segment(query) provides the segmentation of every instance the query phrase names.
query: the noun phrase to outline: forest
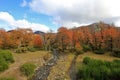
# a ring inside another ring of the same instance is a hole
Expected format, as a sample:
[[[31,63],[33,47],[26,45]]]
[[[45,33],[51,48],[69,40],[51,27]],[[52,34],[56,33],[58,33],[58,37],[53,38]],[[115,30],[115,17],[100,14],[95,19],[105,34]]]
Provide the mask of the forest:
[[[82,49],[86,51],[87,49],[101,54],[105,52],[103,51],[109,51],[114,52],[119,51],[120,47],[120,28],[113,25],[106,24],[102,22],[99,23],[93,24],[92,24],[88,26],[83,26],[76,28],[68,29],[64,27],[61,27],[59,28],[57,33],[47,32],[49,33],[35,33],[30,29],[23,29],[19,28],[15,30],[7,31],[6,31],[3,29],[0,30],[0,48],[3,49],[15,49],[15,51],[19,52],[23,51],[27,51],[30,48],[35,48],[47,50],[57,49],[64,52],[66,50],[71,50],[78,49],[82,50]],[[120,57],[120,55],[116,53],[112,55],[114,55],[118,57]]]
[[[98,55],[103,55],[104,58],[104,54],[109,52],[110,53],[109,56],[117,58],[118,59],[112,62],[106,61],[107,62],[100,60],[102,61],[93,60],[88,57],[85,57],[83,60],[83,66],[78,68],[76,72],[76,80],[119,80],[120,76],[120,32],[120,28],[115,26],[112,24],[107,24],[103,22],[101,22],[97,23],[91,24],[87,26],[83,26],[71,28],[69,29],[65,27],[60,27],[56,33],[54,33],[51,31],[50,31],[46,33],[39,31],[41,32],[37,33],[29,29],[18,28],[14,30],[7,31],[3,29],[0,29],[0,74],[9,68],[9,66],[15,62],[14,58],[13,53],[17,54],[24,54],[29,52],[42,51],[54,52],[55,49],[59,54],[66,54],[73,53],[75,57],[73,59],[77,56],[78,59],[80,55],[81,55],[88,52],[91,52]],[[37,66],[30,63],[26,63],[28,64],[25,64],[20,68],[21,72],[27,76],[32,76],[36,67]],[[0,78],[0,80],[15,80],[11,78],[10,79],[4,78]],[[67,80],[65,79],[53,79],[56,80]],[[80,62],[79,61],[76,65],[78,66]],[[49,56],[46,55],[45,58]],[[73,80],[71,79],[66,79],[69,80]],[[71,65],[73,65],[72,63],[71,61]],[[29,71],[28,68],[25,67],[29,67]],[[100,69],[101,71],[101,72],[99,71]],[[38,80],[36,79],[35,79],[33,80]]]

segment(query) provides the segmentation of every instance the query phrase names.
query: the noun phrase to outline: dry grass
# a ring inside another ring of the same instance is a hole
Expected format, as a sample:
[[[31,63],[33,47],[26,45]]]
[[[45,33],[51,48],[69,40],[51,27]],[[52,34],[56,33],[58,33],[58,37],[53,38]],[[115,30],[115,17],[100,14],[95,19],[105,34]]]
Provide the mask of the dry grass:
[[[73,61],[74,55],[72,54],[69,54],[59,57],[59,59],[56,65],[51,68],[51,71],[48,77],[48,80],[70,80],[68,73],[68,71],[71,65],[72,59]]]
[[[9,69],[2,73],[0,73],[0,77],[15,77],[16,79],[17,80],[27,80],[27,77],[26,77],[22,75],[21,74],[19,70],[20,66],[23,64],[27,62],[35,63],[38,67],[43,65],[45,61],[44,62],[44,58],[47,59],[45,58],[50,58],[51,54],[48,55],[50,56],[47,56],[49,52],[45,51],[38,51],[36,52],[32,52],[20,54],[13,53],[13,54],[15,61],[13,64],[11,64]],[[48,80],[56,80],[58,79],[61,80],[70,80],[68,73],[68,71],[71,65],[71,63],[75,55],[73,54],[67,54],[60,56],[58,61],[56,65],[51,68],[51,71],[48,77]],[[108,53],[101,55],[95,54],[91,52],[86,52],[86,53],[79,55],[77,59],[76,60],[77,64],[76,65],[80,63],[82,63],[83,58],[87,56],[92,58],[97,59],[111,61],[115,59],[120,59],[120,58],[117,58],[109,55],[109,53]],[[58,78],[56,79],[56,76]]]
[[[38,51],[34,52],[29,52],[20,54],[14,53],[13,54],[15,62],[14,63],[10,65],[9,69],[8,69],[2,73],[0,73],[0,77],[15,77],[16,79],[17,80],[27,80],[27,77],[26,77],[22,75],[21,74],[19,69],[21,65],[27,62],[34,63],[39,67],[40,66],[42,66],[45,61],[44,61],[43,57],[49,53],[50,52],[44,51]]]
[[[84,53],[78,56],[78,57],[76,61],[78,62],[82,62],[83,58],[86,57],[90,57],[90,58],[104,60],[109,61],[113,61],[115,59],[120,59],[120,58],[114,57],[110,55],[110,53],[101,54],[100,56],[100,54],[96,54],[92,52],[87,52],[85,53]]]

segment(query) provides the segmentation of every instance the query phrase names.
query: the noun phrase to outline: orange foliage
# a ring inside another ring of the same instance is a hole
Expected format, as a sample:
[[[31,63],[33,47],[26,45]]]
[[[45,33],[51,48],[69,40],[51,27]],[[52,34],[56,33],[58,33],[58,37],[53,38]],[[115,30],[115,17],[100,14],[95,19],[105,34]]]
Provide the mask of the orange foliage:
[[[47,50],[51,50],[53,47],[56,48],[56,46],[61,49],[69,49],[77,47],[82,47],[80,46],[87,45],[92,46],[93,49],[95,49],[111,47],[111,49],[114,48],[120,48],[120,29],[115,27],[112,25],[105,24],[101,22],[100,23],[91,25],[89,26],[83,26],[78,28],[68,29],[64,27],[61,27],[59,28],[57,33],[51,33],[53,32],[45,33],[45,34],[41,36],[33,33],[31,29],[24,29],[18,28],[18,29],[7,32],[5,30],[1,29],[0,32],[0,48],[14,48],[25,47],[29,46],[40,47],[44,46]]]
[[[33,43],[34,47],[38,47],[38,48],[42,47],[42,40],[40,35],[35,34],[33,38]]]

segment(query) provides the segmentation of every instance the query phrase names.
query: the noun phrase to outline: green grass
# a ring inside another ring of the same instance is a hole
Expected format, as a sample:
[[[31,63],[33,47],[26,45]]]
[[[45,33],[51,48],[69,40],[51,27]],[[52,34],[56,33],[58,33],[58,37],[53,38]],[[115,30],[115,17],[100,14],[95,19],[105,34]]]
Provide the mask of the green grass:
[[[77,77],[80,79],[85,80],[91,79],[94,80],[114,80],[112,79],[116,80],[119,80],[120,74],[119,75],[120,71],[120,60],[115,60],[111,62],[109,61],[98,60],[89,58],[90,57],[85,57],[83,60],[84,65],[83,63],[82,67],[79,68],[78,71]]]
[[[6,77],[1,77],[0,80],[17,80],[15,78],[11,78],[9,77],[10,78]]]

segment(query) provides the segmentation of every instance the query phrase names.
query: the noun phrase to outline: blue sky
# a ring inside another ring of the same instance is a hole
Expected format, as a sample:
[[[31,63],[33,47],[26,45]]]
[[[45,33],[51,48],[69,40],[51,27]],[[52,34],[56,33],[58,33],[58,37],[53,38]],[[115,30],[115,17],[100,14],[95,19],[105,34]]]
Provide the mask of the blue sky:
[[[34,30],[40,30],[44,32],[46,32],[50,30],[51,28],[53,31],[57,31],[57,30],[60,26],[64,26],[68,28],[71,28],[75,26],[77,27],[83,25],[87,25],[96,22],[103,21],[107,23],[113,23],[117,26],[120,26],[120,4],[119,6],[120,0],[0,0],[0,28],[3,28],[7,30],[14,29],[18,28],[16,27],[25,28],[30,28]]]
[[[4,12],[8,13],[16,20],[23,20],[24,19],[30,22],[31,23],[42,24],[46,26],[50,29],[53,29],[55,32],[57,30],[57,26],[53,24],[51,20],[52,16],[50,16],[43,14],[37,13],[33,11],[29,8],[29,5],[26,5],[32,0],[26,0],[27,3],[23,6],[23,4],[25,0],[0,0],[0,12]],[[7,30],[13,29],[10,27],[13,27],[10,25],[8,25],[10,24],[5,21],[1,20],[0,21],[0,28],[3,28]],[[17,28],[15,27],[13,26],[14,27],[12,28]],[[40,30],[42,30],[41,28]]]

